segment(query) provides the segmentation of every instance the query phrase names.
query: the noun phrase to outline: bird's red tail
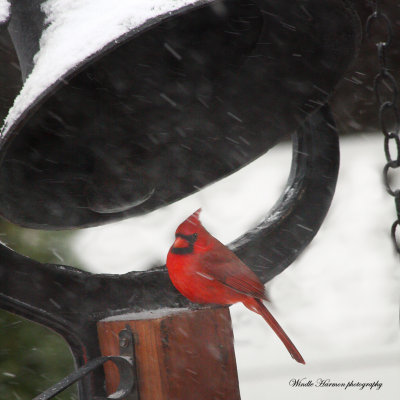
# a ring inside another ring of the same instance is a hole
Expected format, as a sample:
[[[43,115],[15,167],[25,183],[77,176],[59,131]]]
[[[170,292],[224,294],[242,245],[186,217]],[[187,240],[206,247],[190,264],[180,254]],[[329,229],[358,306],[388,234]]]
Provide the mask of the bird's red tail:
[[[251,310],[256,312],[262,316],[281,340],[289,352],[293,359],[300,363],[305,364],[305,362],[301,355],[295,346],[279,324],[273,316],[269,311],[264,305],[261,300],[254,298],[249,299],[245,302],[243,302],[245,306]]]

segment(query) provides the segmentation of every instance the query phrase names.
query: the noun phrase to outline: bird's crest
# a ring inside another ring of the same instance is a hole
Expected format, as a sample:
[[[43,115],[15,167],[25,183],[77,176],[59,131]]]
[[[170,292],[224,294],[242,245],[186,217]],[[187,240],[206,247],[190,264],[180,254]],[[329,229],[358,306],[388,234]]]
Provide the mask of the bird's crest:
[[[188,217],[186,221],[189,223],[195,224],[196,225],[200,222],[199,217],[202,210],[200,207],[199,209],[194,212],[190,217]]]
[[[183,222],[178,226],[177,232],[183,233],[186,234],[191,234],[197,231],[197,228],[202,225],[201,224],[199,217],[201,212],[201,208],[200,208],[191,215]]]

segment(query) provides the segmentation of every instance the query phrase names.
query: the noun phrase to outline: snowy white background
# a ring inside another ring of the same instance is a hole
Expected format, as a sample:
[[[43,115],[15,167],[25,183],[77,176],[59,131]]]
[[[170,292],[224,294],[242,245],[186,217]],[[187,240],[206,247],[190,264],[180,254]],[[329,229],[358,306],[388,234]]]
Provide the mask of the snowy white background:
[[[384,191],[381,178],[383,162],[382,138],[378,135],[359,135],[341,139],[341,166],[337,189],[331,209],[320,231],[310,246],[294,264],[268,284],[273,304],[271,309],[296,344],[307,362],[305,366],[295,363],[263,320],[240,305],[231,307],[235,339],[235,345],[242,400],[291,399],[305,398],[310,399],[398,399],[400,395],[398,380],[400,373],[399,296],[400,278],[400,263],[392,248],[388,233],[395,214],[393,201]],[[283,144],[238,173],[191,197],[152,214],[101,227],[82,230],[77,236],[74,245],[77,253],[84,257],[83,262],[96,272],[121,273],[163,264],[176,227],[182,220],[199,206],[203,207],[202,222],[209,230],[224,242],[228,243],[256,223],[278,198],[288,174],[291,156],[291,146]],[[349,388],[294,388],[289,385],[290,378],[305,378],[316,381],[319,377],[334,382],[373,382],[378,380],[382,385],[380,390]]]

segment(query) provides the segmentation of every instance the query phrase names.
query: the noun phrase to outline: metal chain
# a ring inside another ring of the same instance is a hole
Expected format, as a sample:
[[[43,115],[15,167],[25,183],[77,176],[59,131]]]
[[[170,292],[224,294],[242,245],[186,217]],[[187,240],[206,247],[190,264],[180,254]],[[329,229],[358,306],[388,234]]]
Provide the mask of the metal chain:
[[[373,7],[373,12],[368,18],[366,24],[366,37],[376,45],[379,64],[379,71],[375,77],[373,86],[377,102],[379,106],[379,119],[382,132],[384,136],[384,149],[386,160],[386,164],[383,169],[383,177],[385,186],[388,193],[394,198],[397,216],[391,228],[391,236],[396,251],[400,254],[400,189],[394,189],[391,182],[390,175],[400,168],[400,116],[398,106],[398,86],[396,81],[389,69],[387,61],[387,53],[392,43],[393,35],[392,25],[389,18],[382,10],[382,0],[375,0]]]

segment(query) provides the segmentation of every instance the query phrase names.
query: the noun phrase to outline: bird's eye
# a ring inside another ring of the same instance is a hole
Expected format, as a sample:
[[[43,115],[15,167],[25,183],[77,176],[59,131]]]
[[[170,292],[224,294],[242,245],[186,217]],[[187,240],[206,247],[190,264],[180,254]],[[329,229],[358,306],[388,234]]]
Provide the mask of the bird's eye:
[[[198,236],[197,232],[196,234],[195,232],[193,235],[193,242],[195,242],[197,240]]]

